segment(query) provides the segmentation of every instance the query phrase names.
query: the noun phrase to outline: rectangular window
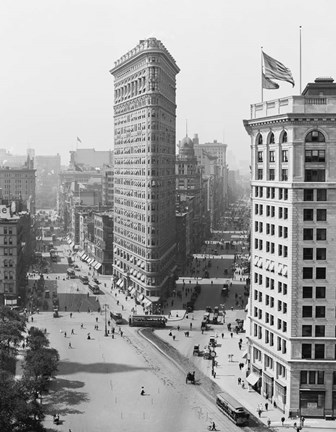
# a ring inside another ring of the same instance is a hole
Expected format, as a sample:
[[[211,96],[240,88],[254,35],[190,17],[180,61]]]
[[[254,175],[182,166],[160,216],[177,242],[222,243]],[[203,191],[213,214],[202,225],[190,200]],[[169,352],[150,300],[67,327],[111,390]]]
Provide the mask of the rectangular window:
[[[279,188],[279,200],[282,200],[283,198],[283,189],[281,188]]]
[[[272,168],[270,169],[269,170],[268,180],[271,181],[275,180],[275,169]]]
[[[323,344],[315,344],[315,359],[324,359],[325,357],[325,345]]]
[[[254,188],[255,192],[255,197],[258,197],[258,187],[256,187]]]
[[[288,228],[286,227],[284,227],[284,238],[288,238]]]
[[[308,376],[307,371],[301,371],[300,374],[300,384],[307,384],[308,382]]]
[[[316,220],[319,221],[326,221],[327,219],[327,210],[325,209],[317,209]]]
[[[288,189],[284,189],[284,200],[288,200]]]
[[[312,298],[313,294],[313,290],[312,286],[303,286],[302,289],[302,297],[305,298]]]
[[[302,337],[311,337],[312,335],[312,326],[310,325],[303,325],[302,328]]]
[[[303,240],[313,240],[313,229],[311,228],[307,228],[303,229]]]
[[[311,318],[312,316],[312,306],[302,306],[302,317],[305,318],[309,318],[307,317]]]
[[[275,162],[275,151],[269,151],[269,162]]]
[[[302,359],[311,359],[312,349],[312,345],[310,344],[302,344]]]
[[[278,226],[278,237],[282,237],[283,235],[283,227],[282,226]]]
[[[303,279],[312,279],[313,277],[313,267],[303,267],[302,276],[303,274]]]
[[[325,162],[325,150],[306,150],[305,153],[305,162]]]
[[[325,306],[316,306],[315,311],[315,317],[318,318],[325,318]]]
[[[317,229],[316,230],[316,239],[317,241],[321,241],[326,240],[326,229],[319,228]]]
[[[314,199],[314,190],[312,189],[304,189],[304,201],[313,201]]]
[[[316,279],[326,279],[326,267],[317,267],[316,270]]]
[[[288,162],[288,150],[282,150],[282,162]]]
[[[273,186],[271,189],[271,198],[274,199],[275,199],[275,189]]]
[[[258,163],[264,162],[263,161],[263,152],[262,151],[258,151]]]
[[[317,248],[316,251],[316,260],[326,260],[326,248]]]
[[[317,286],[316,289],[316,293],[315,295],[317,299],[324,299],[326,296],[326,287],[322,286]]]
[[[325,170],[323,169],[318,169],[310,170],[306,169],[305,172],[305,182],[325,182]]]
[[[315,328],[315,337],[325,337],[325,326],[323,325],[316,325]]]
[[[327,201],[327,189],[317,189],[317,201]]]
[[[317,371],[317,384],[324,384],[324,371]]]
[[[262,180],[263,178],[263,169],[258,169],[257,174],[257,178],[258,180]]]
[[[314,216],[314,212],[313,209],[303,209],[303,220],[306,221],[313,221]]]
[[[313,260],[313,248],[303,248],[303,259],[306,260]]]
[[[284,181],[288,181],[288,169],[282,169],[281,172],[281,180]]]

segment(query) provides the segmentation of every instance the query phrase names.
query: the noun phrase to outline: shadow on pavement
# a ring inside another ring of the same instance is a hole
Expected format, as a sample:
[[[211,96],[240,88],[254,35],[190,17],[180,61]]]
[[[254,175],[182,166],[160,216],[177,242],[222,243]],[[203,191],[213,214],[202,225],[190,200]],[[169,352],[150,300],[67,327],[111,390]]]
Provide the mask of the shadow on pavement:
[[[149,368],[137,367],[124,364],[114,363],[107,363],[103,362],[86,364],[84,363],[60,361],[59,366],[58,373],[61,375],[67,375],[84,372],[85,373],[98,373],[102,374],[127,372],[131,372],[135,371],[148,369]]]

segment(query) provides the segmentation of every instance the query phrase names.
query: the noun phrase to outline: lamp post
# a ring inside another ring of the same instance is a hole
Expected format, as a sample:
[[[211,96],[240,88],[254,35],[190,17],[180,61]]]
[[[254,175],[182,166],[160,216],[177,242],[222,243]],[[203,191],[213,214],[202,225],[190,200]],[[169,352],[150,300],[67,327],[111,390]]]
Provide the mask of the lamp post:
[[[108,336],[107,325],[107,309],[109,308],[108,304],[105,303],[104,305],[105,321],[105,335],[103,336],[107,337]]]

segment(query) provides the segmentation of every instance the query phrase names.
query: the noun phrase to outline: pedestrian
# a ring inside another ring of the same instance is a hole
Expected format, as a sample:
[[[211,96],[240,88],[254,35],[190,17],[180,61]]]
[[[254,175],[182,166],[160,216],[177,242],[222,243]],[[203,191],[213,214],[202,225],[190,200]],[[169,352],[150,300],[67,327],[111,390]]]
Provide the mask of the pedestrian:
[[[302,428],[304,426],[305,418],[302,416],[301,415],[300,421]]]
[[[242,346],[240,342],[239,344],[238,342],[239,350],[241,350]]]
[[[96,317],[96,322],[98,322],[98,317]]]
[[[268,411],[268,402],[266,402],[265,405],[265,410]]]
[[[83,329],[83,323],[81,323],[81,329]]]
[[[70,318],[72,318],[72,311],[70,314]]]
[[[123,337],[123,331],[121,331],[120,334],[121,337]]]
[[[285,418],[286,417],[281,417],[281,422],[283,427],[284,426]]]
[[[64,333],[64,337],[66,338],[67,337],[67,333],[65,331]]]
[[[71,342],[69,342],[68,347],[68,348],[72,348]]]
[[[261,416],[262,410],[258,407],[257,411],[258,413],[259,419]]]
[[[178,332],[180,330],[180,326],[178,324],[177,328]]]
[[[73,336],[74,334],[74,330],[72,328],[71,333]]]
[[[224,333],[223,332],[221,334],[223,340],[224,336]]]
[[[190,321],[190,331],[192,328],[192,323]]]
[[[240,379],[242,378],[238,377],[238,385],[240,385],[242,380]]]
[[[140,393],[142,396],[145,395],[145,391],[143,385],[141,388],[141,392]]]
[[[31,317],[31,322],[33,322],[33,317]]]
[[[268,418],[267,423],[268,427],[272,426],[271,425],[271,422],[270,418]]]
[[[230,333],[231,338],[233,338],[233,332]]]

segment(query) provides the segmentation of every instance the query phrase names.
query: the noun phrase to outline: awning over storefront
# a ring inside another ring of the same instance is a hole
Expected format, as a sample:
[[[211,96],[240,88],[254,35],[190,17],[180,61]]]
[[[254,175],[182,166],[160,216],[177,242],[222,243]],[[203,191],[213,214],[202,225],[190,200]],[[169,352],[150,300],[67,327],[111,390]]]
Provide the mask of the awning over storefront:
[[[254,373],[251,373],[246,379],[249,384],[253,386],[258,382],[261,377],[258,375]]]
[[[71,248],[74,246],[74,242],[70,242],[69,244]]]
[[[118,286],[120,286],[120,284],[122,280],[120,279],[119,278],[116,284]]]
[[[129,270],[130,274],[133,274],[133,269],[132,268]]]
[[[243,359],[248,359],[249,353],[248,355],[248,351],[245,351],[242,356]]]
[[[75,245],[73,246],[74,250],[77,250],[81,247],[79,245]]]
[[[102,264],[97,262],[97,263],[95,267],[96,270],[99,270],[102,265]]]
[[[94,268],[97,264],[97,261],[95,260],[93,260],[92,265]]]
[[[130,294],[133,295],[134,295],[135,291],[136,293],[136,288],[135,287],[131,287]]]
[[[145,276],[143,274],[141,277],[141,281],[145,281]]]
[[[84,251],[79,252],[77,253],[80,259],[81,258],[84,256],[84,253],[85,255]]]
[[[142,301],[144,299],[144,295],[142,294],[141,293],[138,297],[138,300]]]
[[[145,298],[143,302],[145,307],[149,307],[152,303],[149,299]]]

